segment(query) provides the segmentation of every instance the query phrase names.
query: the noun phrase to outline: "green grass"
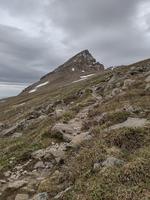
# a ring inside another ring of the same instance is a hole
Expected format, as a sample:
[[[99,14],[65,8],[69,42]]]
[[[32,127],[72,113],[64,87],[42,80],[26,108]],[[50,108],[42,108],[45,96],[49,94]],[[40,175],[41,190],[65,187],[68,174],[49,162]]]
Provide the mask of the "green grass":
[[[83,143],[79,149],[70,149],[66,152],[67,156],[64,169],[57,165],[55,169],[60,170],[60,176],[49,176],[39,185],[38,192],[48,192],[53,196],[67,188],[68,186],[72,185],[72,189],[64,195],[63,200],[147,200],[150,195],[149,191],[150,185],[150,173],[149,169],[150,163],[150,148],[149,144],[150,140],[150,127],[138,128],[131,129],[125,128],[109,131],[104,131],[105,128],[115,124],[123,122],[129,117],[141,117],[150,119],[150,106],[149,95],[144,91],[145,85],[144,78],[140,78],[135,75],[134,78],[136,82],[130,90],[126,90],[126,94],[122,96],[117,96],[109,100],[104,100],[103,102],[96,105],[88,112],[88,119],[82,128],[84,131],[89,129],[93,139]],[[54,116],[50,115],[45,119],[32,124],[23,132],[23,136],[17,139],[9,138],[0,138],[0,174],[8,169],[12,169],[17,164],[26,162],[30,157],[32,152],[39,149],[48,147],[53,142],[58,142],[58,138],[51,137],[51,129],[54,124],[58,122],[62,122],[67,123],[77,115],[77,113],[88,106],[95,104],[96,100],[92,96],[90,86],[96,86],[100,87],[98,94],[105,96],[109,90],[105,92],[102,88],[107,85],[107,81],[112,77],[113,73],[123,74],[128,73],[128,67],[118,68],[112,71],[107,70],[103,73],[93,77],[86,81],[57,88],[46,88],[45,90],[33,95],[24,95],[10,99],[0,107],[0,121],[12,124],[29,116],[31,111],[38,108],[39,106],[46,107],[52,103],[55,107],[47,114],[51,114],[59,102],[63,102],[67,108],[66,112],[62,116],[58,118]],[[123,165],[104,169],[101,167],[99,171],[95,172],[93,170],[94,163],[106,160],[108,156],[113,156],[124,161]],[[94,118],[99,116],[106,111],[106,115],[100,123],[95,123]],[[127,111],[122,108],[127,105],[131,105],[138,109],[132,112]],[[13,106],[25,102],[25,106],[16,108]],[[13,162],[9,162],[13,159]]]

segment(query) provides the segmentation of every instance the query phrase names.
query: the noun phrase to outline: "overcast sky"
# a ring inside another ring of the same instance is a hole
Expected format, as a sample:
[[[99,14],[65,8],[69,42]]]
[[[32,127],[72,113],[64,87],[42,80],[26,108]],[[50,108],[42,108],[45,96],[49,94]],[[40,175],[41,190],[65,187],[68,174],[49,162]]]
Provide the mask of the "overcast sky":
[[[108,66],[132,63],[133,62],[150,57],[150,0],[63,0],[0,0],[0,98],[3,97],[17,94],[23,88],[28,84],[37,80],[43,75],[52,70],[57,66],[61,64],[67,59],[82,50],[87,49],[94,55],[98,61]]]

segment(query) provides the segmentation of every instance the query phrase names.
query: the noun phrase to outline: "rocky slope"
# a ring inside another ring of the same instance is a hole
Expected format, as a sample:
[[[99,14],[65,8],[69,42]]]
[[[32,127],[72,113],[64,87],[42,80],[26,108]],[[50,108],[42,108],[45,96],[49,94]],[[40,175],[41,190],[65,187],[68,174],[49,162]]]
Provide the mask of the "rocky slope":
[[[5,200],[46,200],[53,199],[76,200],[145,200],[150,199],[150,171],[149,167],[150,163],[150,148],[149,144],[150,138],[150,59],[127,66],[105,69],[103,65],[97,63],[88,51],[83,51],[72,58],[53,72],[45,76],[37,83],[29,87],[18,96],[7,100],[0,103],[0,199]]]

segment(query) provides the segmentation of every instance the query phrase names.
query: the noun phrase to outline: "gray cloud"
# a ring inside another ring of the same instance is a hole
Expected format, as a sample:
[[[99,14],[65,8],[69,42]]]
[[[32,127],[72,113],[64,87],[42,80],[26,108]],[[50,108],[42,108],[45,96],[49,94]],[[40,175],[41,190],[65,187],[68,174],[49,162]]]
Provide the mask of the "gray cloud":
[[[21,30],[20,29],[8,27],[9,26],[0,25],[0,80],[3,81],[10,81],[27,82],[34,81],[38,78],[40,78],[41,74],[45,73],[46,68],[50,70],[51,70],[51,67],[54,67],[61,57],[57,56],[53,44],[47,44],[47,43],[43,38],[37,37],[39,38],[34,38],[27,35]],[[47,66],[52,65],[49,67]]]
[[[26,86],[27,88],[27,85],[25,84],[9,83],[11,82],[8,83],[6,82],[0,82],[0,99],[3,98],[9,97],[10,96],[14,96],[21,92]]]
[[[127,64],[135,61],[149,57],[150,45],[150,4],[148,0],[128,0],[124,1],[116,0],[75,0],[20,0],[0,0],[0,81],[27,83],[33,82],[38,79],[44,74],[50,71],[74,54],[84,49],[89,49],[98,60],[108,66],[111,65]]]
[[[139,59],[143,59],[149,56],[149,49],[150,35],[147,36],[148,27],[146,31],[141,23],[147,23],[149,26],[149,19],[150,7],[147,11],[144,16],[139,18],[140,13],[140,6],[145,5],[143,4],[149,2],[146,0],[128,0],[124,1],[116,0],[104,0],[106,1],[98,0],[93,1],[89,0],[73,1],[67,0],[63,1],[59,0],[54,2],[54,6],[53,10],[50,14],[55,24],[62,28],[66,33],[66,37],[64,41],[68,43],[75,49],[85,48],[88,47],[100,61],[102,61],[108,65],[123,64],[133,62]],[[141,24],[141,27],[137,26]]]

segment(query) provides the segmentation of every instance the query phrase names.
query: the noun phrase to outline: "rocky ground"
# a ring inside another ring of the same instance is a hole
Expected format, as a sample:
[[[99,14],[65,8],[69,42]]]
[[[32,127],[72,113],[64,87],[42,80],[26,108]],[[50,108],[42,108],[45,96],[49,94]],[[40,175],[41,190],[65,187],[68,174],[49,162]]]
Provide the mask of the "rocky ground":
[[[0,195],[0,199],[5,200],[47,200],[51,199],[78,200],[148,200],[150,197],[150,167],[150,148],[149,144],[150,138],[150,61],[149,60],[129,66],[117,67],[113,69],[108,69],[83,81],[75,83],[71,83],[63,87],[45,94],[39,95],[33,98],[23,96],[8,100],[0,103]]]

